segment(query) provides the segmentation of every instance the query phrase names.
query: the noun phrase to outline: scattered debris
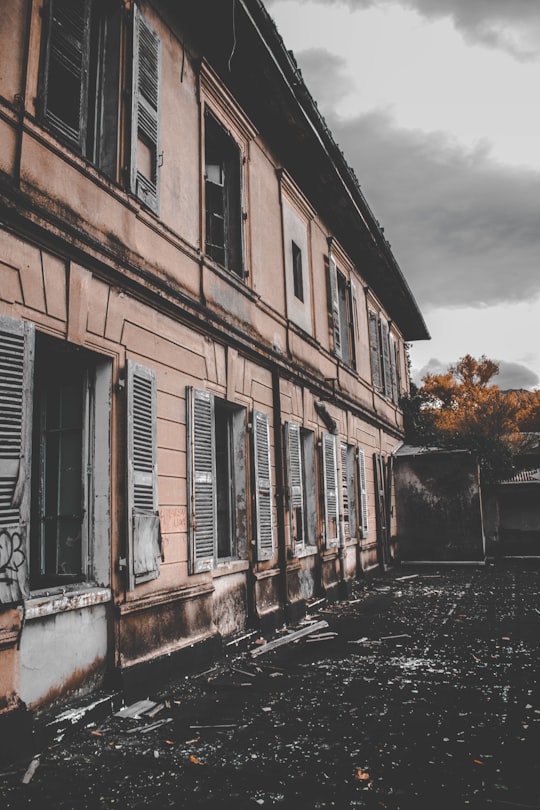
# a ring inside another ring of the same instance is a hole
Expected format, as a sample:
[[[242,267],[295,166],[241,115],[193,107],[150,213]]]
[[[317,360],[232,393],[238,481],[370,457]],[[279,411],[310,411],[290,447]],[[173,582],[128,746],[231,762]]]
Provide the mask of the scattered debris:
[[[354,772],[354,779],[358,781],[365,781],[370,779],[370,775],[368,772],[364,771],[362,767],[357,767]]]
[[[115,713],[115,717],[119,717],[135,719],[139,719],[152,710],[158,705],[157,702],[149,699],[142,699],[128,706],[125,706],[117,712]]]
[[[129,729],[125,730],[125,734],[144,734],[154,730],[173,721],[173,718],[164,718],[151,724],[145,725],[139,725]]]
[[[404,638],[410,638],[410,634],[404,633],[405,634],[392,635],[381,637],[380,636],[380,641],[389,640],[399,639]]]

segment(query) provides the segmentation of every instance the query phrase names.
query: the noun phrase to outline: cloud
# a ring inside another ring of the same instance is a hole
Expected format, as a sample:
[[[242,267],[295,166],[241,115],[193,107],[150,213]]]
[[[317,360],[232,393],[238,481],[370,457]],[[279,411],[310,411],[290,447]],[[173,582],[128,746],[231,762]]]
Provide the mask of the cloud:
[[[331,109],[354,89],[355,85],[352,77],[347,75],[348,65],[344,58],[319,48],[304,49],[301,54],[301,71],[303,75],[309,76],[309,83],[308,88],[318,106],[322,109]]]
[[[503,166],[490,159],[489,145],[482,144],[470,152],[442,133],[430,134],[397,128],[389,114],[383,111],[370,112],[352,119],[343,119],[332,112],[341,78],[343,63],[341,58],[319,49],[297,54],[306,82],[327,109],[326,118],[334,137],[357,176],[367,200],[384,229],[395,255],[421,306],[486,306],[509,301],[525,301],[540,295],[540,174],[523,168]]]
[[[504,50],[521,60],[540,59],[540,4],[535,0],[313,0],[328,5],[348,5],[352,11],[387,4],[397,5],[414,10],[427,18],[438,19],[450,17],[456,27],[468,42],[478,42],[491,47]],[[277,0],[266,0],[266,4],[270,10]],[[310,0],[299,0],[304,3]]]

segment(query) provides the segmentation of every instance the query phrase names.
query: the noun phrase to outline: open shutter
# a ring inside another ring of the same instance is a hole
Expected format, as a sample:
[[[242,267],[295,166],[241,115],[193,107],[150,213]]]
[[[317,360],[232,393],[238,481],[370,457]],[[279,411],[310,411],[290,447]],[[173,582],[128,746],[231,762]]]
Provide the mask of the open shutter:
[[[358,343],[360,338],[359,327],[358,304],[358,294],[356,285],[352,278],[350,281],[350,290],[351,298],[350,302],[352,325],[352,361],[356,369],[358,366]]]
[[[387,321],[382,318],[380,319],[381,337],[382,359],[383,370],[384,390],[385,395],[389,397],[392,395],[392,382],[391,361],[391,357],[389,337],[389,329]]]
[[[341,480],[342,502],[342,507],[343,511],[342,515],[343,535],[345,539],[350,538],[351,534],[350,519],[350,508],[349,485],[348,469],[347,446],[344,442],[340,444],[341,464]]]
[[[80,151],[85,152],[86,122],[88,102],[88,69],[90,24],[90,0],[50,0],[48,7],[46,46],[45,50],[42,88],[44,117],[58,132],[77,146]]]
[[[339,546],[339,516],[336,441],[335,436],[327,433],[322,433],[322,460],[324,493],[325,515],[325,524],[326,544],[327,548],[333,548]]]
[[[370,350],[372,373],[372,381],[375,388],[382,389],[382,384],[381,362],[380,351],[380,341],[378,323],[378,317],[374,311],[369,310],[369,330]]]
[[[156,402],[156,379],[153,371],[128,360],[127,368],[128,380],[127,388],[128,406],[127,440],[128,458],[128,574],[130,591],[136,584],[159,577],[160,561],[162,556],[159,514],[157,508],[157,425]]]
[[[16,602],[29,595],[27,555],[27,539],[29,520],[30,493],[32,397],[34,354],[34,325],[0,315],[0,604]]]
[[[392,399],[394,403],[398,404],[400,383],[399,376],[399,367],[398,344],[392,333],[390,336],[390,363],[391,371],[392,393]]]
[[[290,537],[291,549],[293,554],[305,546],[305,525],[303,479],[303,469],[300,425],[290,421],[286,426],[286,437],[287,457],[290,523],[291,528]]]
[[[274,552],[272,493],[272,485],[270,447],[269,422],[267,414],[253,410],[253,444],[256,518],[257,556],[259,560],[272,559]]]
[[[340,318],[339,296],[337,276],[337,267],[334,257],[330,256],[328,262],[328,270],[329,300],[332,324],[334,347],[334,352],[338,358],[342,357],[341,323]]]
[[[360,501],[360,519],[359,521],[362,538],[366,538],[368,534],[368,511],[367,488],[366,478],[365,455],[363,448],[358,448],[358,453],[357,457],[358,463],[358,474]]]
[[[215,475],[215,442],[214,395],[210,392],[189,388],[187,392],[188,408],[188,443],[189,461],[188,465],[189,505],[190,573],[197,573],[213,569],[215,562],[217,535],[217,509]]]
[[[133,42],[132,130],[131,167],[131,191],[153,210],[157,213],[159,196],[159,111],[160,89],[160,39],[140,12],[139,8],[135,4],[134,11]]]

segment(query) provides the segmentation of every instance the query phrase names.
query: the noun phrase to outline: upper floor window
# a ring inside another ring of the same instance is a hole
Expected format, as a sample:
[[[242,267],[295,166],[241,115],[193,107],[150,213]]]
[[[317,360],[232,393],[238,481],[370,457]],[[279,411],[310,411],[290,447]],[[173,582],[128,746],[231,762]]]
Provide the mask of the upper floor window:
[[[243,277],[242,232],[241,180],[241,158],[239,146],[217,121],[213,115],[207,112],[205,119],[205,189],[206,227],[205,242],[207,255],[224,267],[239,276]]]
[[[304,298],[303,272],[302,263],[302,252],[300,247],[292,240],[292,254],[293,278],[294,296],[303,302]]]
[[[369,314],[369,335],[373,386],[383,393],[386,397],[391,398],[394,403],[398,402],[400,384],[399,375],[399,359],[398,355],[399,347],[397,341],[391,333],[388,321],[381,315],[370,309]]]
[[[334,259],[331,255],[327,261],[328,277],[329,306],[333,336],[334,352],[344,363],[355,368],[357,360],[356,351],[356,343],[358,336],[358,307],[356,285],[352,279],[348,280],[338,268]]]
[[[122,3],[103,0],[48,0],[44,20],[40,91],[41,113],[44,120],[54,131],[85,157],[114,179],[119,179],[119,162],[128,159],[120,156],[118,150],[120,120],[119,111],[120,89],[120,61],[123,17]],[[159,135],[159,80],[160,46],[159,38],[135,5],[133,17],[133,59],[130,90],[132,118],[131,122],[130,189],[153,210],[157,210],[158,191]]]

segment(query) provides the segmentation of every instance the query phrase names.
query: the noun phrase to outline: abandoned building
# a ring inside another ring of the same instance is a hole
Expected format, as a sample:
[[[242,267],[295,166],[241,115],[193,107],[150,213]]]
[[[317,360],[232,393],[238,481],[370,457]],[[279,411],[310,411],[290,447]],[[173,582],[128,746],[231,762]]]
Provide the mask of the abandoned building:
[[[399,397],[409,387],[406,342],[429,338],[423,318],[378,223],[261,0],[3,0],[0,27],[0,716],[39,712],[100,688],[110,679],[134,678],[161,662],[180,671],[191,656],[211,656],[223,642],[255,628],[264,633],[301,617],[310,599],[339,597],[363,573],[392,561],[396,534],[390,453],[404,439]]]

